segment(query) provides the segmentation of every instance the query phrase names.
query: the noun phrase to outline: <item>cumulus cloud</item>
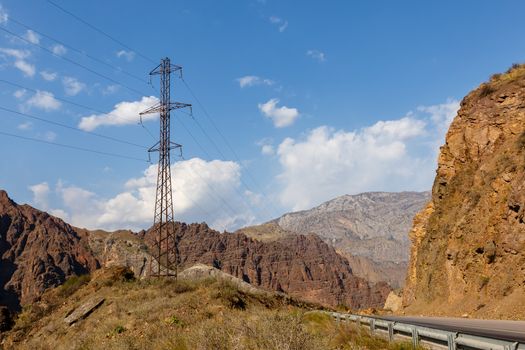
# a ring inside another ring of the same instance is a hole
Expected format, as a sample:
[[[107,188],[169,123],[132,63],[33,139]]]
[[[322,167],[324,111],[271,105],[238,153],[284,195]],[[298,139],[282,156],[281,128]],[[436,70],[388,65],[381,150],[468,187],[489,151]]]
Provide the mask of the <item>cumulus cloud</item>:
[[[61,56],[67,53],[67,48],[60,44],[56,44],[52,46],[51,49],[54,54],[57,55]]]
[[[47,81],[52,81],[56,80],[56,79],[58,75],[56,72],[42,71],[41,70],[40,74],[43,79]]]
[[[85,117],[82,118],[79,124],[79,128],[87,131],[91,131],[103,125],[114,125],[112,126],[135,124],[139,121],[139,113],[160,102],[157,97],[152,96],[148,97],[144,96],[140,101],[133,101],[129,102],[127,101],[121,102],[115,105],[113,110],[106,114],[96,114]],[[143,121],[151,120],[158,118],[158,114],[149,114],[143,116]]]
[[[259,85],[265,85],[270,86],[274,84],[275,82],[269,79],[262,78],[257,76],[249,75],[236,79],[236,80],[241,88],[254,86]]]
[[[27,58],[31,55],[30,51],[26,50],[22,50],[9,48],[0,48],[0,54],[5,55],[3,56],[8,56],[12,57],[16,59],[22,60]]]
[[[315,49],[311,49],[313,50],[308,50],[306,53],[306,55],[319,62],[323,62],[326,61],[326,57],[325,53]]]
[[[280,128],[292,125],[299,116],[299,111],[295,108],[289,108],[285,106],[277,107],[279,100],[274,97],[265,103],[257,105],[259,109],[264,116],[272,120],[275,127]]]
[[[288,25],[288,21],[276,16],[271,16],[269,19],[270,22],[278,28],[279,32],[283,32],[287,29]]]
[[[18,99],[23,99],[25,96],[27,92],[27,90],[23,89],[20,89],[16,90],[13,94],[14,97]]]
[[[33,124],[30,122],[25,122],[20,124],[16,127],[20,130],[29,130],[31,129]]]
[[[273,145],[273,140],[270,138],[264,138],[260,140],[256,143],[256,144],[261,147],[261,154],[264,155],[274,155],[275,153],[275,148]]]
[[[244,207],[242,201],[237,194],[240,183],[241,174],[240,167],[237,163],[228,161],[207,161],[197,158],[174,163],[171,168],[175,219],[187,222],[198,222],[207,221],[213,227],[220,229],[233,229],[253,223],[254,216]],[[65,186],[59,183],[57,189],[63,206],[60,210],[70,218],[72,224],[83,227],[92,228],[101,228],[110,230],[120,228],[140,229],[150,227],[152,223],[154,207],[157,175],[157,165],[152,165],[147,168],[140,177],[130,179],[125,183],[123,191],[109,198],[104,197],[77,186]],[[247,201],[258,197],[256,193],[245,194]],[[220,197],[228,201],[229,207],[225,207]],[[230,207],[236,212],[231,212]]]
[[[27,106],[32,107],[38,108],[47,111],[51,111],[58,110],[61,106],[61,102],[57,100],[51,92],[37,90],[37,92],[30,98],[26,102]]]
[[[36,69],[34,65],[25,60],[31,55],[30,51],[26,50],[22,50],[9,48],[0,48],[0,54],[5,58],[12,57],[14,60],[13,66],[18,69],[26,76],[30,77],[34,76]]]
[[[22,60],[16,60],[14,64],[15,67],[21,71],[24,75],[29,77],[33,77],[36,71],[36,69],[34,65],[27,62],[28,61]]]
[[[118,85],[108,85],[101,90],[103,95],[110,95],[115,93],[119,90],[120,86]]]
[[[64,88],[66,94],[70,96],[74,96],[78,94],[86,88],[86,85],[77,79],[73,77],[72,77],[67,76],[62,79],[62,81]]]
[[[38,34],[31,30],[27,30],[24,36],[24,38],[33,44],[39,44],[40,40],[40,36]]]
[[[133,60],[135,56],[135,52],[131,51],[121,50],[115,53],[118,58],[123,58],[127,60],[129,62]]]
[[[47,210],[49,207],[49,198],[50,188],[47,182],[44,182],[37,184],[29,187],[29,188],[33,194],[33,202],[37,207],[38,208],[42,210]]]
[[[444,134],[459,105],[457,101],[451,100],[444,104],[418,108],[418,114],[410,113],[405,117],[396,120],[380,121],[368,127],[355,131],[336,130],[325,125],[312,130],[300,139],[287,138],[276,148],[281,169],[278,179],[283,187],[279,195],[280,201],[283,206],[292,210],[306,209],[325,201],[344,194],[354,194],[366,191],[428,190],[431,186],[436,165],[436,156],[437,150],[444,140]]]

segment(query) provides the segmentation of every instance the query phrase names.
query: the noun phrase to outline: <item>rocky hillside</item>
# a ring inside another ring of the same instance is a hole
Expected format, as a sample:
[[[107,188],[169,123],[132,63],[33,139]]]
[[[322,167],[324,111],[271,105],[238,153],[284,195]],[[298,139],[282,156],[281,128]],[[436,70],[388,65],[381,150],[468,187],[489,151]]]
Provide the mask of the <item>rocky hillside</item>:
[[[225,272],[263,289],[283,292],[306,300],[334,306],[345,305],[353,308],[382,307],[390,289],[386,283],[369,284],[366,280],[353,275],[347,260],[341,256],[332,248],[315,235],[291,235],[272,242],[260,242],[240,233],[223,234],[211,229],[205,224],[195,224],[189,225],[176,223],[176,231],[179,238],[179,249],[182,267],[188,267],[200,263],[214,266]],[[150,230],[146,235],[152,234]]]
[[[27,205],[18,205],[10,199],[5,191],[0,190],[0,305],[7,306],[12,310],[18,310],[20,306],[34,301],[48,288],[62,284],[68,276],[85,274],[99,267],[99,263],[90,251],[86,235],[76,231],[69,225],[57,218],[35,209]]]
[[[437,173],[432,190],[432,199],[428,206],[417,215],[410,235],[413,243],[404,299],[407,313],[460,315],[465,313],[479,317],[512,318],[525,318],[525,66],[515,66],[503,75],[497,75],[464,98],[459,111],[448,131],[445,144],[440,151]]]
[[[297,297],[334,306],[344,304],[356,308],[381,306],[390,290],[386,284],[371,285],[366,281],[353,275],[347,260],[336,253],[334,249],[315,236],[296,235],[276,242],[258,242],[242,234],[220,233],[210,229],[204,224],[189,225],[177,223],[176,228],[180,241],[179,249],[182,264],[187,267],[199,262],[214,266],[225,272],[254,285],[268,290],[284,292]],[[3,190],[0,194],[0,252],[2,259],[0,277],[0,305],[6,305],[15,310],[38,299],[47,288],[62,284],[68,276],[85,274],[103,266],[131,266],[136,276],[144,276],[151,258],[144,240],[151,232],[134,233],[129,231],[118,231],[111,233],[100,231],[89,231],[72,227],[59,219],[25,205],[16,205]]]
[[[242,281],[207,266],[196,266],[180,274],[178,281],[167,279],[138,280],[125,268],[103,268],[84,278],[68,280],[64,285],[46,292],[41,299],[19,315],[12,330],[0,334],[0,348],[5,350],[18,349],[51,349],[55,350],[108,349],[216,349],[231,350],[278,349],[302,350],[333,349],[378,349],[393,350],[410,348],[410,343],[391,343],[384,339],[375,338],[365,331],[358,329],[354,323],[340,323],[321,311],[319,305],[303,302],[282,294],[261,291]]]
[[[395,193],[373,192],[354,195],[345,195],[324,203],[313,209],[286,214],[276,220],[262,225],[241,229],[240,231],[257,239],[265,241],[273,240],[291,233],[314,233],[333,246],[342,254],[348,258],[355,273],[373,282],[381,280],[390,282],[396,288],[404,282],[410,244],[408,234],[414,216],[430,199],[430,192],[407,192]]]

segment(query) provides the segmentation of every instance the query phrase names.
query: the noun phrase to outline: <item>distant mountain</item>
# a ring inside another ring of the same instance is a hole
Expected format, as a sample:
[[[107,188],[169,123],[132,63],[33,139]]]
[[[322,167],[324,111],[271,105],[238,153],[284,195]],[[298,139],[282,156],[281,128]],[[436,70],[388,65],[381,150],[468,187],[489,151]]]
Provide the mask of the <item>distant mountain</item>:
[[[331,245],[349,260],[354,273],[373,282],[383,280],[388,282],[395,287],[401,286],[404,282],[410,246],[408,235],[414,215],[430,200],[430,192],[403,192],[397,193],[371,192],[354,195],[345,195],[326,202],[310,210],[288,213],[277,219],[261,225],[240,229],[239,231],[261,241],[271,241],[290,234],[301,234],[314,233]]]
[[[205,224],[192,224],[174,223],[180,241],[179,250],[182,268],[201,263],[214,266],[225,272],[263,289],[283,292],[303,299],[334,306],[344,304],[353,308],[381,307],[390,291],[388,284],[371,284],[353,274],[347,260],[342,257],[330,246],[314,235],[294,235],[275,242],[258,242],[243,234],[220,233],[211,229]],[[135,233],[128,231],[117,231],[112,233],[75,228],[55,217],[26,205],[19,205],[12,201],[4,191],[0,191],[0,306],[4,305],[16,310],[37,300],[46,289],[62,284],[68,277],[88,273],[102,266],[130,266],[137,276],[144,276],[151,256],[145,243],[152,230]]]

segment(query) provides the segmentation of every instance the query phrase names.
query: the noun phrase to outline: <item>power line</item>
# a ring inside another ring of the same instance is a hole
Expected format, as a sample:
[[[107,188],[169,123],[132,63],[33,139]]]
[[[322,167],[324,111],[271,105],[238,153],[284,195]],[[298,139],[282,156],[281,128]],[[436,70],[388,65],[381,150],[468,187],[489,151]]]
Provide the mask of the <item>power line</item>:
[[[147,149],[147,147],[131,142],[123,140],[113,137],[85,130],[50,120],[25,113],[17,111],[0,106],[0,110],[1,110],[21,116],[39,121],[57,126],[84,133],[116,142],[133,146],[143,149]]]
[[[242,165],[242,162],[232,146],[213,120],[207,111],[203,104],[190,87],[183,77],[181,77],[181,80],[197,103],[202,110],[204,114],[211,123],[214,128],[221,137],[224,142],[230,150],[238,162]],[[205,132],[203,128],[196,118],[193,118],[199,128],[211,142],[224,159],[226,158],[209,135]],[[255,179],[251,173],[248,168],[245,167],[247,173],[251,180],[259,190],[259,191],[263,192],[261,187]],[[241,179],[242,184],[250,191],[250,187]],[[278,210],[270,202],[266,202],[273,207],[273,209],[277,214]]]
[[[52,96],[56,99],[62,102],[69,104],[89,110],[101,114],[109,114],[109,112],[102,111],[98,109],[81,104],[63,98]],[[0,79],[0,82],[19,88],[24,89],[36,93],[39,91],[29,87],[16,83],[2,79]],[[155,138],[148,128],[143,124],[142,120],[138,123],[153,139]]]
[[[56,99],[62,102],[70,104],[88,110],[101,114],[106,114],[109,112],[105,112],[92,107],[91,107],[81,104],[65,99],[59,97],[53,96]],[[19,88],[27,90],[36,93],[38,92],[38,90],[16,83],[2,79],[0,79],[0,82]]]
[[[80,17],[65,9],[51,0],[47,0],[47,2],[54,6],[63,12],[74,18],[78,21],[89,27],[99,33],[120,45],[125,48],[136,53],[141,57],[151,63],[156,64],[156,61],[147,56],[143,54],[139,51],[132,48],[121,41],[115,38],[104,31],[93,25],[88,22]]]
[[[126,159],[135,160],[142,162],[147,162],[146,160],[119,154],[112,153],[100,151],[95,150],[76,146],[63,144],[50,141],[33,138],[13,134],[0,131],[0,135],[3,135],[7,136],[21,139],[29,141],[37,142],[56,146],[76,150],[86,152],[114,157]]]
[[[23,41],[40,48],[45,51],[52,55],[61,59],[84,69],[102,78],[112,82],[129,90],[135,93],[140,96],[146,96],[149,95],[126,85],[114,79],[96,71],[86,66],[68,58],[55,53],[51,50],[39,44],[34,43],[23,37],[7,29],[0,25],[0,30],[1,30]]]
[[[206,156],[207,156],[208,159],[212,159],[212,158],[208,151],[202,145],[189,129],[182,120],[181,118],[177,118],[185,130],[190,136],[192,139]],[[240,198],[245,206],[249,209],[252,207],[246,202],[246,201],[244,197],[239,191],[240,190],[236,189],[236,193]],[[221,197],[221,201],[225,202],[226,201],[222,198]],[[184,112],[179,110],[175,112],[179,112],[184,113]],[[235,210],[234,212],[232,208],[233,213],[235,216]],[[192,114],[190,116],[193,118]]]
[[[141,82],[148,84],[148,82],[142,78],[137,76],[98,58],[89,54],[82,50],[78,49],[55,38],[51,36],[41,32],[33,28],[10,16],[9,20],[25,28],[34,32],[55,42],[67,48],[72,51],[76,52],[88,58],[114,70],[122,73]]]

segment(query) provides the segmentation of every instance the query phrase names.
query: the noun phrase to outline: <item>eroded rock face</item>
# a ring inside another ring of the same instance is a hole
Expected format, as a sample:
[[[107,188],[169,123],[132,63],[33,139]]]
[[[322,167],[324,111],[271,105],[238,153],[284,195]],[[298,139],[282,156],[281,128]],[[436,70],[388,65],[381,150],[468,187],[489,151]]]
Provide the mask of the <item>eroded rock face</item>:
[[[294,235],[272,242],[262,242],[254,240],[241,233],[220,233],[211,229],[206,224],[195,224],[189,225],[177,223],[176,230],[180,239],[179,248],[182,268],[199,263],[210,265],[254,285],[268,290],[279,291],[307,300],[335,306],[342,304],[355,308],[372,307],[382,307],[390,288],[385,282],[371,285],[365,280],[353,275],[347,260],[337,254],[333,248],[314,235]],[[145,236],[152,235],[150,230]]]
[[[48,288],[62,284],[68,276],[88,273],[99,267],[99,263],[89,250],[86,237],[76,232],[72,227],[55,217],[26,205],[18,205],[10,199],[5,191],[0,190],[0,305],[8,306],[12,310],[17,310],[22,305],[30,303],[36,299]]]
[[[395,288],[401,287],[404,283],[409,255],[410,242],[408,236],[413,217],[430,199],[430,192],[401,192],[397,193],[377,192],[370,192],[354,195],[345,195],[326,202],[312,209],[286,214],[277,219],[261,225],[244,228],[239,230],[253,238],[264,241],[275,240],[290,234],[306,234],[313,233],[317,235],[348,259],[354,274],[364,278],[371,282],[385,281]]]
[[[460,315],[464,313],[478,317],[525,318],[525,66],[519,66],[501,76],[497,76],[471,93],[462,101],[460,110],[451,125],[439,156],[437,174],[433,186],[431,203],[416,216],[411,234],[413,246],[403,302],[407,313]]]

